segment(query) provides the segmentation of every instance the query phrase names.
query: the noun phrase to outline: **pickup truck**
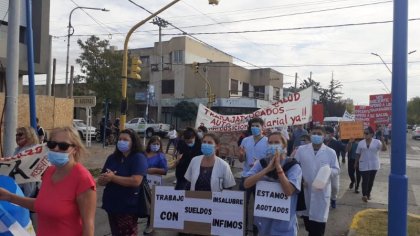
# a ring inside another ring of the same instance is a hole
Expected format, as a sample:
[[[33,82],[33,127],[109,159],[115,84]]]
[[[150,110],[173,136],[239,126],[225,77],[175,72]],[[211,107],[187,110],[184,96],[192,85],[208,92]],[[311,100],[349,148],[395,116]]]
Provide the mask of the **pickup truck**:
[[[170,124],[156,123],[153,120],[149,119],[149,123],[145,121],[147,120],[142,117],[138,117],[132,119],[125,124],[125,128],[129,128],[132,129],[138,133],[145,133],[146,137],[150,138],[152,136],[156,134],[162,137],[166,136],[170,129]]]

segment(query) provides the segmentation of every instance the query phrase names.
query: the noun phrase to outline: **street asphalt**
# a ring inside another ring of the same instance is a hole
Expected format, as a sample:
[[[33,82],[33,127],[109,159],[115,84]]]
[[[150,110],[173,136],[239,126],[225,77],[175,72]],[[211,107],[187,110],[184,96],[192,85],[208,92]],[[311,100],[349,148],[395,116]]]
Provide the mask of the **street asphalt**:
[[[377,173],[372,192],[372,199],[368,203],[364,203],[361,198],[361,193],[357,194],[352,190],[348,189],[350,182],[347,171],[347,160],[345,164],[341,163],[340,184],[340,189],[336,209],[330,209],[329,217],[326,229],[326,236],[332,236],[347,235],[353,216],[359,211],[370,208],[381,209],[387,209],[388,205],[388,180],[390,172],[390,148],[385,152],[381,152],[380,156],[381,162],[381,168]],[[408,202],[408,209],[410,213],[416,214],[420,214],[420,140],[412,140],[409,134],[407,136],[407,175],[409,179]],[[88,169],[100,168],[102,167],[108,155],[114,151],[115,146],[108,146],[104,148],[99,144],[93,142],[91,148],[89,146],[90,156],[82,162]],[[100,236],[111,235],[107,218],[105,211],[101,209],[101,203],[103,187],[98,186],[97,191],[97,207],[95,223],[95,235]],[[173,186],[172,182],[176,179],[172,168],[163,179],[163,184],[169,186]],[[242,170],[239,163],[235,161],[235,166],[232,170],[239,184],[240,174]],[[168,231],[156,230],[150,235],[177,235],[176,233]],[[143,235],[143,231],[146,224],[146,219],[139,219],[139,235]],[[303,226],[303,222],[299,219],[299,236],[307,235]],[[172,158],[169,154],[167,158],[170,165]],[[164,139],[164,147],[166,148],[167,139]]]

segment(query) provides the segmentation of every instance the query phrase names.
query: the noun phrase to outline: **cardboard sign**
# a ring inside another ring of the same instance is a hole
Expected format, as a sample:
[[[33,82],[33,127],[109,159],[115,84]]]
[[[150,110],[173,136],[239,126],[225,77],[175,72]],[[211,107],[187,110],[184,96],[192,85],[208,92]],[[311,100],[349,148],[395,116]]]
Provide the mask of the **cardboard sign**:
[[[153,175],[147,174],[147,179],[149,186],[158,186],[162,185],[162,176],[160,175]]]
[[[169,230],[173,230],[186,233],[209,235],[244,235],[245,230],[244,217],[245,208],[244,192],[240,191],[230,191],[226,190],[221,192],[180,191],[168,186],[155,186],[155,189],[152,201],[152,222],[153,228]]]
[[[221,115],[200,104],[197,115],[196,123],[196,127],[203,126],[207,127],[210,132],[223,132],[242,131],[247,130],[247,122],[254,117],[261,117],[265,122],[264,128],[273,128],[294,125],[304,124],[310,122],[312,119],[312,99],[313,89],[310,87],[298,93],[293,94],[279,101],[274,103],[267,107],[258,110],[250,114],[238,115]]]
[[[48,148],[44,145],[40,144],[24,150],[14,156],[10,157],[0,158],[0,175],[3,175],[11,177],[19,184],[24,183],[41,181],[41,176],[50,164],[47,157]]]
[[[345,139],[350,139],[352,138],[356,139],[360,138],[363,139],[364,137],[364,133],[363,135],[364,129],[364,125],[363,121],[343,121],[339,123],[340,131],[340,137],[342,140]]]
[[[258,181],[256,187],[254,209],[254,216],[269,218],[279,220],[290,221],[290,216],[291,198],[286,195],[278,182]]]

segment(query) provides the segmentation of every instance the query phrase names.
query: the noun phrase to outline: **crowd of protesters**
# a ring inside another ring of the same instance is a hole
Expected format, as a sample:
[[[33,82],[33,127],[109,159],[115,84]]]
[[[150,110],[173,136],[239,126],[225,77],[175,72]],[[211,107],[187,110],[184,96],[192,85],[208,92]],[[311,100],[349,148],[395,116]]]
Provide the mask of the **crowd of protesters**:
[[[308,235],[324,235],[330,207],[336,209],[341,158],[341,163],[345,163],[347,154],[348,175],[350,179],[349,188],[358,194],[361,181],[362,199],[365,203],[370,200],[375,177],[379,167],[379,150],[385,150],[390,132],[380,127],[376,132],[370,127],[364,129],[364,139],[340,140],[338,127],[328,126],[312,126],[307,129],[302,125],[272,132],[264,128],[264,121],[260,118],[253,118],[248,123],[248,130],[242,134],[238,141],[239,151],[238,160],[243,163],[243,170],[240,181],[236,182],[228,163],[218,156],[220,141],[217,134],[209,133],[206,127],[202,126],[197,129],[187,128],[179,133],[172,125],[166,150],[168,154],[170,145],[174,145],[175,171],[176,181],[175,190],[205,191],[214,192],[239,186],[239,190],[245,191],[245,229],[251,231],[256,235],[297,235],[297,212],[302,216]],[[58,128],[51,131],[49,139],[44,141],[47,133],[38,125],[38,132],[29,127],[21,127],[16,130],[16,153],[45,141],[49,150],[48,159],[51,164],[42,177],[42,186],[36,183],[22,184],[23,194],[14,194],[0,187],[0,199],[23,207],[37,213],[37,231],[39,235],[94,235],[94,218],[96,206],[96,185],[92,176],[80,163],[80,159],[87,154],[76,130],[70,127]],[[168,166],[161,138],[157,136],[151,137],[145,148],[141,143],[138,134],[129,128],[118,133],[118,140],[115,150],[107,159],[97,180],[97,184],[105,187],[102,199],[102,207],[107,213],[112,235],[138,235],[139,199],[147,182],[147,174],[162,176],[168,172]],[[289,220],[278,220],[252,216],[248,210],[255,191],[255,184],[261,180],[279,183],[285,194],[291,198],[291,212]],[[328,173],[328,178],[321,188],[314,188],[320,172]],[[148,220],[144,234],[151,234],[150,214],[146,213]]]

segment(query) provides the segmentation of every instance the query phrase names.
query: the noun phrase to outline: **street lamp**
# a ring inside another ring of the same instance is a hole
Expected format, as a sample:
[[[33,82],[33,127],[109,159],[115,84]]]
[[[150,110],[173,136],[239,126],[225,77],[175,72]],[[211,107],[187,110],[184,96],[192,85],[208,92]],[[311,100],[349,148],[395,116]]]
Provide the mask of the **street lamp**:
[[[377,79],[377,81],[381,82],[384,86],[386,90],[387,93],[391,93],[391,92],[387,86],[381,79]]]
[[[382,58],[379,54],[375,53],[371,53],[371,54],[380,58],[382,62],[386,67],[391,74],[392,76],[392,71],[391,70]]]
[[[69,58],[70,39],[71,34],[72,36],[74,32],[74,30],[71,24],[71,17],[73,12],[78,9],[98,10],[103,11],[110,11],[104,8],[100,8],[86,7],[79,6],[74,8],[73,8],[69,16],[68,30],[67,39],[67,46],[66,65],[66,70],[65,83],[66,97],[68,97],[69,96],[68,91],[68,76]],[[71,29],[73,29],[73,32],[71,32]]]
[[[180,1],[181,0],[174,0],[159,10],[149,16],[142,21],[133,26],[129,31],[126,36],[124,43],[123,59],[122,72],[122,94],[120,124],[120,130],[125,130],[126,115],[128,107],[127,94],[127,81],[128,47],[128,42],[133,32],[141,26],[156,16],[176,3]],[[219,0],[208,0],[209,5],[217,5],[219,2]]]

